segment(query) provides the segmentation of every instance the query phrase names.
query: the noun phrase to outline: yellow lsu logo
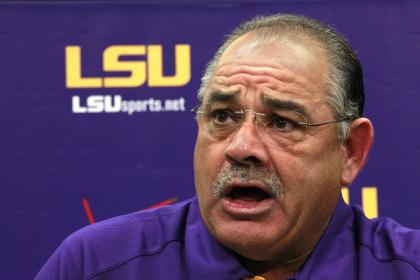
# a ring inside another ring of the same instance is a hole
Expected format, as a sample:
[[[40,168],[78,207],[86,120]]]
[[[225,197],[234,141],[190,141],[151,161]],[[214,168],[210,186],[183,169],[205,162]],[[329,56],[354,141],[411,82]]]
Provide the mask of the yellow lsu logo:
[[[378,217],[378,192],[377,187],[373,186],[368,186],[370,187],[362,187],[361,191],[362,203],[362,207],[366,216],[369,218],[374,218]],[[348,204],[349,204],[350,197],[349,190],[347,187],[343,187],[341,190],[344,201]]]
[[[190,45],[186,44],[177,44],[175,47],[175,74],[172,76],[165,76],[163,72],[163,58],[161,45],[115,45],[107,47],[103,52],[103,72],[127,72],[131,75],[122,77],[82,77],[82,71],[81,46],[66,46],[65,50],[66,76],[66,88],[113,88],[136,87],[143,86],[146,82],[149,87],[178,87],[187,84],[191,78],[191,64]],[[146,56],[146,61],[132,60],[119,60],[123,56]]]

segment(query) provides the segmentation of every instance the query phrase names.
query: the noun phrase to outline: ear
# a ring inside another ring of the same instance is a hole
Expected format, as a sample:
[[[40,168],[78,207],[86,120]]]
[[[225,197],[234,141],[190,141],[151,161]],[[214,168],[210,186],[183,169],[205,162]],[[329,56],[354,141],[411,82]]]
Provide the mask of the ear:
[[[352,122],[350,135],[343,144],[345,151],[346,155],[344,159],[343,165],[342,176],[342,186],[346,186],[350,185],[360,171],[364,165],[367,159],[370,148],[373,141],[374,135],[374,130],[372,124],[369,119],[363,118],[359,118]]]

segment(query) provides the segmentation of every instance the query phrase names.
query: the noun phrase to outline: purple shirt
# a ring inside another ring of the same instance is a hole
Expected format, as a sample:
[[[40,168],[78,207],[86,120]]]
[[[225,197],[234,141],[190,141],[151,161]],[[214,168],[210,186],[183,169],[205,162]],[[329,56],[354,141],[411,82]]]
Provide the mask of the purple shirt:
[[[208,232],[200,216],[197,199],[190,200],[157,209],[142,211],[114,218],[85,227],[68,237],[53,254],[34,279],[173,279],[240,279],[251,275],[240,263],[233,252],[219,244]],[[367,279],[420,279],[420,231],[408,229],[387,218],[368,220],[358,206],[347,206],[341,199],[329,224],[314,250],[301,269],[292,279]]]

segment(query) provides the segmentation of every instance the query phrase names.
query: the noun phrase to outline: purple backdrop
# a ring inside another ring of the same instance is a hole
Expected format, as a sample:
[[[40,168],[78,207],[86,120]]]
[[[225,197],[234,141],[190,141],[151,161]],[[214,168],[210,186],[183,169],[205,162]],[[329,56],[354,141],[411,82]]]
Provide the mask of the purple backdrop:
[[[418,114],[420,101],[420,3],[406,1],[286,1],[163,1],[154,5],[148,1],[114,2],[110,1],[24,2],[0,2],[0,124],[1,248],[0,274],[2,279],[30,279],[67,234],[89,223],[87,212],[81,201],[85,198],[96,221],[139,210],[172,198],[181,200],[194,195],[192,156],[196,130],[194,119],[189,111],[196,103],[196,94],[203,69],[226,33],[239,23],[256,15],[283,12],[301,13],[323,20],[343,32],[357,51],[364,67],[367,101],[365,115],[373,121],[376,129],[376,139],[366,168],[350,189],[350,202],[362,203],[361,188],[368,186],[376,187],[379,216],[390,216],[409,227],[420,227],[419,211],[420,151]]]

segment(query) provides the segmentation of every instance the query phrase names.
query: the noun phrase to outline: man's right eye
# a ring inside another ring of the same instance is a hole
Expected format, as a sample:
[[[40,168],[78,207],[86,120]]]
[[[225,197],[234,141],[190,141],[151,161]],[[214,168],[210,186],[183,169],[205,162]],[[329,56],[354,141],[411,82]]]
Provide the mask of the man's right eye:
[[[214,110],[211,114],[213,120],[218,124],[226,124],[232,121],[231,113],[227,110]]]

